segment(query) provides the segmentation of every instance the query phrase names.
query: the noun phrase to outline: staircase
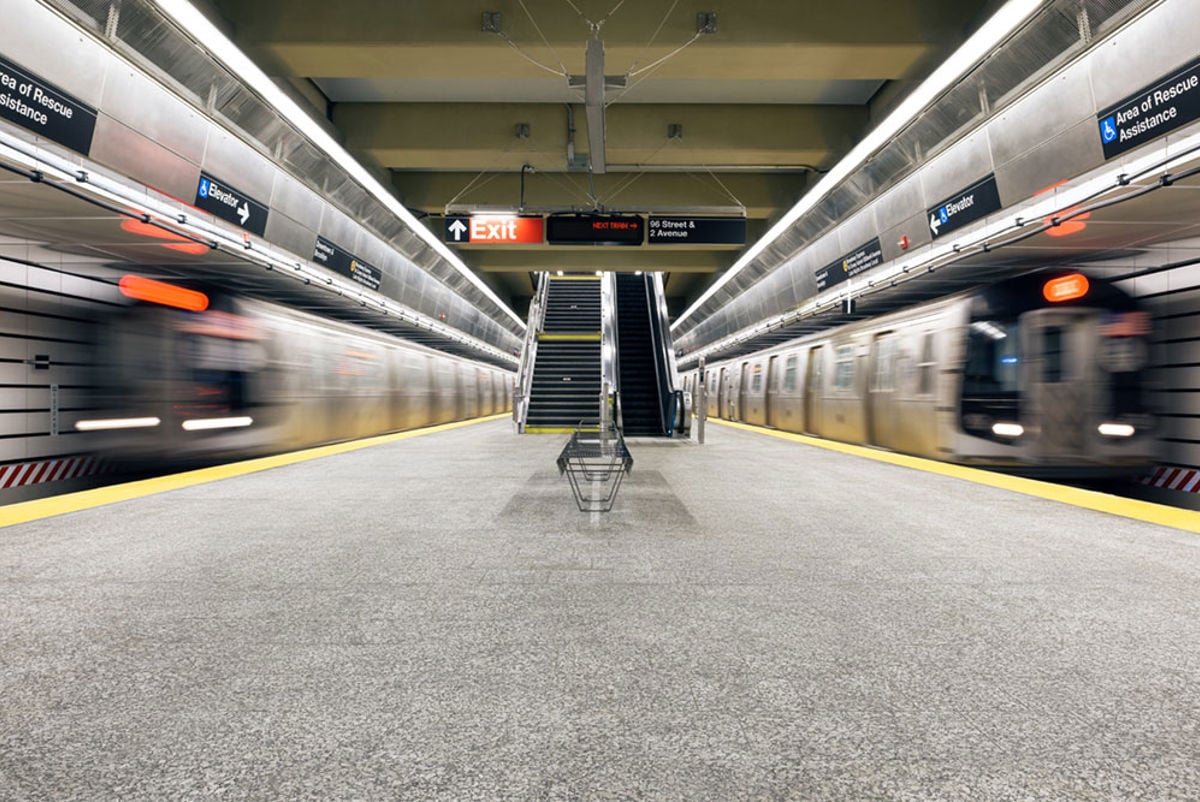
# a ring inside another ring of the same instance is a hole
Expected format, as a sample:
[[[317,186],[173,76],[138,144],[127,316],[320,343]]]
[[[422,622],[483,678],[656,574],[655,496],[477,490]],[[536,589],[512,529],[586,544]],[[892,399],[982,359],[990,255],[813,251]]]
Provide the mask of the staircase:
[[[542,333],[538,333],[538,342],[525,429],[528,433],[573,431],[583,421],[598,422],[601,385],[601,282],[597,276],[549,278]]]
[[[656,359],[651,331],[650,310],[647,288],[647,277],[619,273],[616,277],[616,299],[618,330],[619,386],[624,435],[628,437],[637,436],[663,436],[667,434],[662,418],[662,403],[659,393],[659,380],[655,366]]]

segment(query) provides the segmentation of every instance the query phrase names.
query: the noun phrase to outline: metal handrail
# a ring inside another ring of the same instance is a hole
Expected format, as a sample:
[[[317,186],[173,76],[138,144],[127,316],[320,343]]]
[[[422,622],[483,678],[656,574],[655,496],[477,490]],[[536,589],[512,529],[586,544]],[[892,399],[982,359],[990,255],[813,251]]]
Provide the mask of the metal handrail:
[[[602,382],[606,381],[613,394],[613,425],[623,433],[623,416],[619,402],[620,388],[619,326],[616,305],[617,294],[616,289],[616,273],[606,272],[602,278],[602,338],[601,342],[602,358]],[[602,404],[607,403],[607,399],[601,399]],[[610,346],[606,351],[605,345]]]
[[[528,411],[529,400],[532,388],[533,369],[536,358],[538,335],[544,327],[545,308],[549,282],[549,272],[539,273],[538,287],[530,306],[529,319],[519,372],[516,381],[516,389],[513,406],[513,418],[519,433],[524,433]]]

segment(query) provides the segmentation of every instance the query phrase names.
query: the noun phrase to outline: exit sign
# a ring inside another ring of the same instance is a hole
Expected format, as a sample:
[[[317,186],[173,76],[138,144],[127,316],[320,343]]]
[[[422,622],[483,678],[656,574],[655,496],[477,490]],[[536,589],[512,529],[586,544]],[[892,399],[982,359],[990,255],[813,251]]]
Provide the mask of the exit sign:
[[[544,240],[544,222],[541,216],[531,217],[512,215],[482,215],[450,216],[445,217],[444,238],[446,242],[462,244],[542,244]]]

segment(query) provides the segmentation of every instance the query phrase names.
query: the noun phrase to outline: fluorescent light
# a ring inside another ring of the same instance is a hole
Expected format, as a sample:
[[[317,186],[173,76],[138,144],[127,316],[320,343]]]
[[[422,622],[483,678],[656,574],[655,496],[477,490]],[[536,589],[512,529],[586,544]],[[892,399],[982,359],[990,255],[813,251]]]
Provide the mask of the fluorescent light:
[[[151,428],[160,425],[161,421],[159,417],[140,417],[136,418],[127,418],[84,420],[75,422],[75,430],[82,431],[116,430],[120,429]]]
[[[1002,422],[993,424],[992,428],[992,432],[996,435],[1004,437],[1018,437],[1022,435],[1024,431],[1023,427],[1019,424],[1015,423],[1006,423]]]
[[[1109,437],[1131,437],[1135,432],[1135,427],[1131,425],[1109,422],[1099,424],[1098,430],[1101,435]]]
[[[525,324],[494,292],[382,185],[303,109],[284,92],[214,25],[187,0],[153,0],[160,11],[172,19],[198,43],[277,110],[293,125],[344,169],[423,240],[523,328]]]
[[[197,419],[186,420],[182,424],[182,429],[190,431],[206,430],[228,428],[237,428],[250,426],[253,422],[252,418],[247,416],[236,417]]]
[[[889,141],[933,100],[957,81],[1031,16],[1043,6],[1042,0],[1010,0],[939,67],[886,118],[843,158],[773,226],[757,241],[691,306],[670,326],[673,331],[801,217],[805,213],[815,206],[837,185],[861,166],[869,156]]]

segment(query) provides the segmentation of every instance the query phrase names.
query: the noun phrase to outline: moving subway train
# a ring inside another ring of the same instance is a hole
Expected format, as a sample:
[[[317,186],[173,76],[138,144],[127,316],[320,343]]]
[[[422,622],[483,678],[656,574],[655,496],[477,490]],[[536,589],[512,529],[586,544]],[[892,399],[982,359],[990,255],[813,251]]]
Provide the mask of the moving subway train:
[[[1037,475],[1088,477],[1133,473],[1152,464],[1156,454],[1154,420],[1147,405],[1144,377],[1148,359],[1149,313],[1139,310],[1134,299],[1110,283],[1075,272],[1032,273],[905,310],[799,339],[757,354],[708,367],[706,391],[708,415],[948,461]],[[685,388],[696,388],[696,371],[686,377]]]
[[[185,463],[248,457],[498,413],[510,409],[512,374],[390,337],[257,300],[218,293],[206,293],[128,275],[120,283],[122,293],[138,301],[103,322],[101,339],[98,414],[75,424],[80,431],[109,431],[104,452],[125,461]]]

